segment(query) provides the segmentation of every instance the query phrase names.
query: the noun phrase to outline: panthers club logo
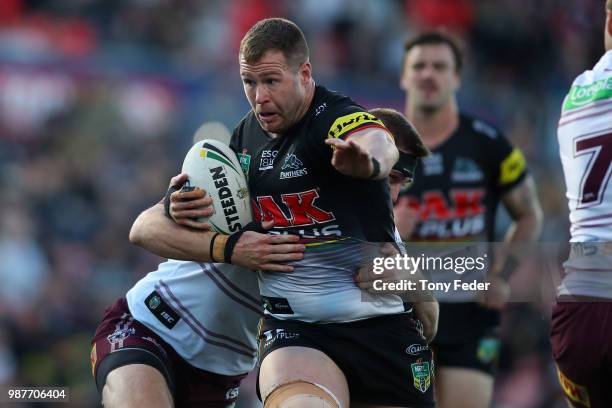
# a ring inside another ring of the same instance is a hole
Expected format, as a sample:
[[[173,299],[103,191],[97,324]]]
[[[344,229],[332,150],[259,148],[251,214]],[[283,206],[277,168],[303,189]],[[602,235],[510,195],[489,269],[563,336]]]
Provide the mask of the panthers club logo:
[[[280,179],[285,179],[299,177],[308,174],[307,170],[304,166],[303,162],[294,154],[290,154],[285,157],[280,174]]]

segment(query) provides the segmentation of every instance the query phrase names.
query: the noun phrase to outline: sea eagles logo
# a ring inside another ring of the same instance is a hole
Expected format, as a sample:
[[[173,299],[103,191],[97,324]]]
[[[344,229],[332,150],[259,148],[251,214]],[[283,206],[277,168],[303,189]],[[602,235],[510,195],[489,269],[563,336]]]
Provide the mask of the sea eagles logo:
[[[281,170],[288,170],[286,171],[280,171],[280,179],[285,179],[299,177],[308,174],[306,168],[304,168],[303,162],[294,154],[289,154],[285,159],[281,168]]]
[[[135,333],[135,329],[133,328],[127,328],[125,329],[118,329],[113,333],[111,335],[107,336],[107,340],[111,343],[117,343],[123,340],[129,336]]]

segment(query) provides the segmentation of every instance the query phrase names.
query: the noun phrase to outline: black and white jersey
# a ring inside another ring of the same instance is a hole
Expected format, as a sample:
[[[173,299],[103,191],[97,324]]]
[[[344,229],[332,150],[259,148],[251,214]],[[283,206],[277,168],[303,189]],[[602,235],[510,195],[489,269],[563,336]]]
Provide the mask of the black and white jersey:
[[[432,154],[421,161],[416,169],[414,182],[407,191],[401,195],[398,205],[407,205],[417,210],[419,215],[419,220],[410,239],[412,241],[494,241],[494,218],[502,194],[510,190],[523,180],[527,172],[525,159],[520,150],[512,146],[499,130],[484,121],[461,114],[459,126],[447,141],[432,150]]]
[[[502,196],[523,181],[527,173],[526,161],[520,150],[512,146],[499,130],[483,121],[466,115],[461,115],[459,125],[452,135],[438,147],[431,150],[432,154],[420,162],[416,169],[414,182],[399,198],[397,206],[409,206],[418,211],[418,221],[409,240],[413,242],[494,242],[496,212]],[[433,271],[436,280],[443,282],[452,282],[460,277],[464,282],[475,279],[482,280],[487,270],[475,269],[461,274],[451,270]],[[472,299],[476,293],[471,291],[436,291],[436,297],[442,301],[466,301]],[[473,256],[486,256],[484,252]],[[481,247],[481,251],[486,251],[487,247]]]
[[[295,271],[290,274],[261,272],[259,276],[261,293],[267,313],[282,319],[294,319],[312,322],[331,322],[356,320],[382,314],[404,312],[404,307],[398,296],[382,295],[363,301],[362,292],[354,283],[353,276],[364,261],[363,245],[367,242],[393,242],[395,228],[387,180],[364,180],[344,176],[331,165],[333,149],[324,143],[327,138],[349,138],[354,132],[371,127],[384,129],[382,122],[347,97],[317,86],[311,106],[302,119],[280,137],[273,138],[262,129],[253,112],[248,113],[233,132],[231,146],[237,153],[247,177],[256,220],[275,220],[272,233],[281,234],[288,233],[301,235],[307,246],[305,258],[293,264]]]

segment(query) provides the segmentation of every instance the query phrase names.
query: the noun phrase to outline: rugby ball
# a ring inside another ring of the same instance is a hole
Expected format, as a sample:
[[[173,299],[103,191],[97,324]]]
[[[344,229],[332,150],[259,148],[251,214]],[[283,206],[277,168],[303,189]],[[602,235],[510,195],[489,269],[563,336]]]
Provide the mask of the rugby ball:
[[[227,144],[211,139],[205,139],[198,142],[189,150],[183,162],[182,171],[190,177],[187,185],[204,189],[213,200],[214,214],[208,218],[200,218],[199,221],[210,223],[212,229],[220,233],[228,235],[239,230],[246,224],[252,220],[252,214],[250,204],[247,182],[236,155]]]

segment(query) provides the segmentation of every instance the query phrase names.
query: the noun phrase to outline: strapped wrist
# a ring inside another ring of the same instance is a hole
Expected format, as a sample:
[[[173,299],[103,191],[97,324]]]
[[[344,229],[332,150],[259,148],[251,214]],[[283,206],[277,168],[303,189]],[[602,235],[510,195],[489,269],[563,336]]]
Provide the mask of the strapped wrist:
[[[211,242],[211,251],[210,255],[213,262],[230,262],[225,256],[225,249],[228,237],[230,236],[217,233],[213,238]]]

